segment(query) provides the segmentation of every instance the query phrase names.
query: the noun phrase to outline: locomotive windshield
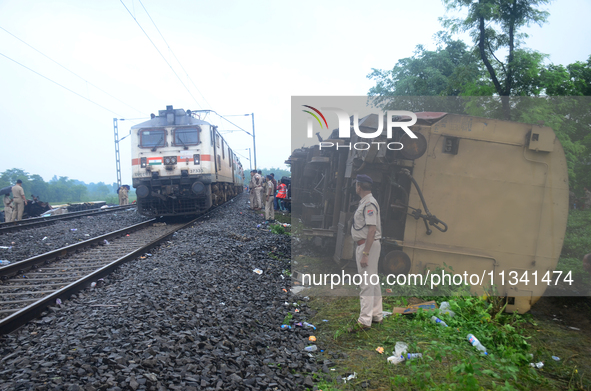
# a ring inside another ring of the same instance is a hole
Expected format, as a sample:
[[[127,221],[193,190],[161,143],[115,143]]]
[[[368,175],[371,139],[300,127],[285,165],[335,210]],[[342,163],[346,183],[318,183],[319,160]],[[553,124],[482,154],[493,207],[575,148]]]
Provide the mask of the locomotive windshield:
[[[174,146],[182,146],[195,145],[199,144],[199,127],[195,128],[178,128],[174,130]]]
[[[161,147],[165,146],[165,138],[166,138],[164,130],[142,130],[140,133],[140,146],[144,148],[152,148]]]

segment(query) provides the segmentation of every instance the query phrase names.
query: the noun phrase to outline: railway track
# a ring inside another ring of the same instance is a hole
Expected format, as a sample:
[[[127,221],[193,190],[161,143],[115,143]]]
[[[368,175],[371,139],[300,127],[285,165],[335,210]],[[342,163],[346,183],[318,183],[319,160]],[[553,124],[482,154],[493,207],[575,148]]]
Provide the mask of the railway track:
[[[0,223],[0,234],[10,232],[18,231],[24,229],[33,228],[50,224],[56,221],[72,219],[84,216],[93,216],[134,208],[136,207],[132,205],[125,205],[102,209],[95,209],[76,212],[72,212],[65,214],[53,216],[32,218],[19,221]]]
[[[198,218],[188,222],[167,224],[158,222],[154,219],[122,229],[72,245],[68,246],[0,268],[0,334],[9,333],[39,315],[49,306],[67,299],[74,293],[91,285],[110,273],[121,264],[141,256],[157,245],[165,241],[176,231],[194,223]]]

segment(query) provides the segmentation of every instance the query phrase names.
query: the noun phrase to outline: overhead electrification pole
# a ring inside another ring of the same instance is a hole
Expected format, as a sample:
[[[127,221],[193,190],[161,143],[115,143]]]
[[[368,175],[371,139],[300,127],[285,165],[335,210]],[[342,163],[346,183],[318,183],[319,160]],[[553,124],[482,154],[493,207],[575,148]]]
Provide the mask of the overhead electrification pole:
[[[114,133],[115,149],[116,166],[117,174],[117,183],[118,187],[121,187],[121,175],[120,156],[119,145],[118,126],[118,122],[117,118],[113,118]]]
[[[253,134],[252,133],[253,141],[253,146],[254,158],[254,162],[255,170],[257,169],[256,156],[256,151],[255,134],[254,115],[254,113],[251,113],[252,118],[252,122]]]

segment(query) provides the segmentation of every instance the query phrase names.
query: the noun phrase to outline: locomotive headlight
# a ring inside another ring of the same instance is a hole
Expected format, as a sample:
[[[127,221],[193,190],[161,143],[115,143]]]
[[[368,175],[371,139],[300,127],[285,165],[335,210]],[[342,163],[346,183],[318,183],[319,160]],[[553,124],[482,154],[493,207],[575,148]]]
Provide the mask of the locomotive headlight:
[[[196,165],[200,164],[200,154],[194,154],[193,156],[194,164]]]
[[[146,157],[142,157],[140,160],[140,162],[141,168],[145,168],[147,165],[147,161]]]
[[[165,156],[163,160],[164,164],[165,165],[173,165],[177,163],[177,157],[175,156],[167,156],[166,158]]]

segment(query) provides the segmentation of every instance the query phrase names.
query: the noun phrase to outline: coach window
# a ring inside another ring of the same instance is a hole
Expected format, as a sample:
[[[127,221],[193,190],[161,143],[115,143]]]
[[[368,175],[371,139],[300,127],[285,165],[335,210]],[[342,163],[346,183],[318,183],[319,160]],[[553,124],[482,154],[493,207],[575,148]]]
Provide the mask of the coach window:
[[[225,159],[225,144],[223,140],[222,141],[222,148],[221,146],[222,154],[222,159]]]
[[[186,147],[190,145],[197,145],[200,143],[199,136],[199,132],[202,130],[198,127],[196,128],[190,127],[192,128],[178,128],[173,131],[174,137],[174,146],[184,146]]]
[[[229,156],[229,166],[232,167],[233,157],[233,156],[232,152],[230,148],[228,148]]]
[[[166,134],[165,130],[140,130],[140,148],[147,148],[164,147],[165,145]]]

